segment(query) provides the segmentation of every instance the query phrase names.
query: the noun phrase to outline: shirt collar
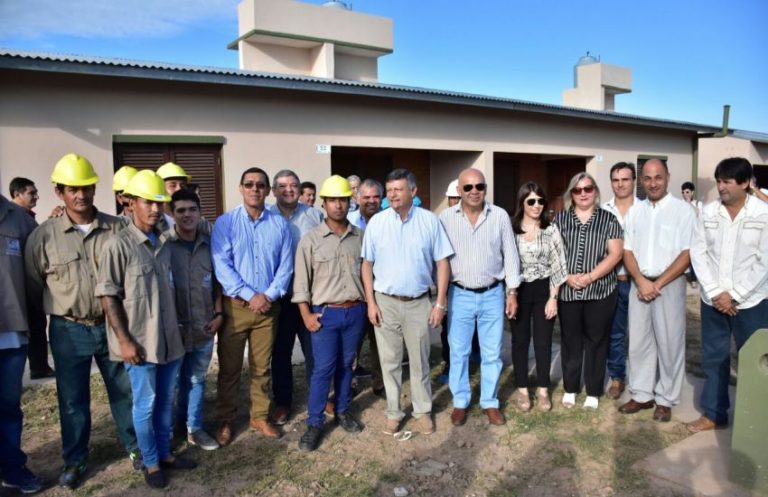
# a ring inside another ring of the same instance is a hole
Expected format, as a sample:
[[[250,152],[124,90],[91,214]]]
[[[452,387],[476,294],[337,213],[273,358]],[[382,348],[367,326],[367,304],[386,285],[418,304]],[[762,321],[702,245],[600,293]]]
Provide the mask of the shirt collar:
[[[673,197],[668,191],[665,196],[654,204],[650,201],[650,199],[646,197],[645,202],[652,208],[658,207],[660,208],[665,207],[670,201],[671,203],[671,198]]]
[[[66,213],[66,210],[62,215],[57,218],[55,218],[60,225],[62,231],[66,232],[74,230],[78,230],[77,229],[74,224]],[[109,229],[109,226],[106,226],[103,221],[102,216],[98,209],[94,206],[95,211],[95,215],[93,220],[91,223],[91,231],[94,231],[98,229]]]
[[[413,214],[418,206],[412,205],[409,210],[406,217],[405,221],[401,221],[404,223],[408,221],[413,217]],[[396,212],[393,207],[389,206],[387,210],[388,210],[392,211],[390,215],[397,219],[399,221],[401,220],[400,215],[400,214]]]
[[[273,214],[270,206],[275,204],[266,204],[260,215],[256,220],[252,219],[248,213],[244,204],[241,204],[239,208],[240,212],[240,215],[246,219],[251,222],[258,222],[264,220],[268,217]]]
[[[360,231],[358,227],[354,225],[354,223],[348,221],[347,225],[347,229],[341,237],[342,239],[348,236],[358,236]],[[326,237],[335,233],[328,225],[324,220],[319,226],[319,228],[323,237]]]

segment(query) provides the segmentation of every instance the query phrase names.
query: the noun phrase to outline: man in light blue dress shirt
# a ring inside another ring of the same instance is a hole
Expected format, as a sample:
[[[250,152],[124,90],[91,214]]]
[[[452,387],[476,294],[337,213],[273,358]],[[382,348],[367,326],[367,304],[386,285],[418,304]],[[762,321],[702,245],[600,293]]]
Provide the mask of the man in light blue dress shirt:
[[[240,404],[239,387],[246,341],[249,347],[250,395],[250,427],[270,438],[277,438],[281,435],[276,427],[268,422],[270,401],[268,391],[273,341],[276,331],[281,299],[287,292],[293,271],[291,236],[288,224],[284,219],[265,208],[265,200],[269,192],[269,178],[263,170],[255,167],[245,171],[241,177],[239,191],[243,198],[243,204],[219,217],[214,226],[211,244],[215,274],[223,289],[225,322],[219,334],[218,348],[219,366],[217,409],[220,426],[216,434],[216,441],[222,446],[228,445],[233,437],[232,424]]]
[[[448,259],[453,253],[449,240],[437,217],[429,211],[412,205],[417,191],[414,174],[404,169],[396,169],[386,177],[386,193],[391,207],[371,218],[364,235],[362,273],[368,307],[368,318],[376,328],[376,336],[387,399],[386,421],[383,432],[390,435],[396,433],[405,414],[400,405],[402,374],[403,342],[407,348],[410,361],[411,392],[415,422],[414,429],[426,435],[434,432],[434,423],[431,416],[432,402],[429,362],[430,341],[429,327],[438,327],[447,310],[447,294],[450,272]],[[436,268],[437,278],[437,296],[435,306],[431,308],[429,294]]]
[[[314,364],[310,336],[302,321],[297,304],[291,302],[291,284],[288,288],[288,292],[280,301],[280,311],[272,355],[272,384],[273,398],[272,421],[279,426],[285,424],[289,417],[292,404],[293,383],[292,358],[293,347],[298,336],[305,359],[306,381],[309,385]],[[323,222],[323,211],[299,202],[301,183],[296,173],[290,170],[280,170],[273,178],[272,192],[277,202],[267,207],[270,212],[282,217],[287,221],[291,234],[292,260],[294,260],[299,241],[307,233]]]

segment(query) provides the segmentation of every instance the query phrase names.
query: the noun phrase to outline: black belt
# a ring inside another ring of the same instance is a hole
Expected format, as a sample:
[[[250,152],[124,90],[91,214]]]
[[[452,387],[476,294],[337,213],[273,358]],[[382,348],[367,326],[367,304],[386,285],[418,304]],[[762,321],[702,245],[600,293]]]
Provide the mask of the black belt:
[[[428,295],[429,292],[424,292],[424,293],[420,295],[415,297],[405,296],[393,295],[384,293],[382,294],[395,299],[396,299],[402,302],[409,302],[420,299]]]
[[[655,282],[661,276],[651,277],[643,275],[644,278],[652,282]]]
[[[468,291],[475,293],[483,293],[490,290],[495,288],[503,282],[501,280],[497,280],[492,284],[488,286],[479,288],[469,288],[453,281],[451,284],[463,290]]]

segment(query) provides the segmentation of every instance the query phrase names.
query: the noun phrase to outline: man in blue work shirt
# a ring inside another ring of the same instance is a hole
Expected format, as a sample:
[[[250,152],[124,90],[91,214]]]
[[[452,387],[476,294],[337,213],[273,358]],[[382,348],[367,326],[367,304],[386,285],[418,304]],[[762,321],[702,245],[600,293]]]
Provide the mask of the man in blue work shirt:
[[[249,348],[250,396],[250,427],[270,438],[278,438],[281,432],[268,421],[270,402],[268,391],[272,350],[280,308],[279,299],[286,294],[293,270],[291,236],[288,224],[283,217],[265,209],[265,200],[269,193],[269,180],[265,171],[255,166],[242,173],[239,189],[243,199],[243,204],[219,217],[214,227],[212,238],[212,255],[215,273],[224,293],[223,307],[225,322],[219,334],[218,348],[219,366],[217,408],[220,425],[216,435],[217,442],[223,447],[232,441],[232,425],[240,402],[238,394],[246,340]]]

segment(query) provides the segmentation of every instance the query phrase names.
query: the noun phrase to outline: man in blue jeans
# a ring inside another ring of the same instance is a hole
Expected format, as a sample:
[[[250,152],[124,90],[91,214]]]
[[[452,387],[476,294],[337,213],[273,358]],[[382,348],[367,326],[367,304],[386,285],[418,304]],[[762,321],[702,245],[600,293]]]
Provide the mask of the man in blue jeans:
[[[706,378],[700,400],[702,416],[686,426],[693,433],[726,426],[728,422],[731,339],[732,334],[739,350],[756,330],[768,327],[768,263],[765,256],[768,251],[768,204],[750,194],[750,181],[752,177],[752,165],[745,159],[736,157],[722,160],[714,171],[720,199],[705,206],[696,224],[690,251],[692,262],[700,284],[701,301],[702,365]]]
[[[347,220],[352,189],[347,180],[335,174],[324,181],[319,193],[327,214],[325,221],[306,235],[299,243],[296,256],[292,301],[297,304],[304,324],[310,333],[314,358],[314,367],[309,387],[307,430],[298,444],[301,450],[314,451],[319,443],[325,418],[324,411],[332,380],[334,381],[336,422],[347,432],[356,433],[363,429],[348,411],[351,400],[352,367],[362,335],[366,309],[360,271],[362,240],[362,231]]]
[[[162,204],[170,200],[165,190],[162,179],[152,171],[144,170],[136,174],[129,182],[124,192],[129,197],[133,215],[132,223],[109,241],[103,252],[95,295],[100,298],[112,332],[108,334],[110,357],[116,361],[124,361],[133,394],[132,414],[138,442],[145,464],[144,474],[146,483],[153,488],[165,488],[168,482],[162,469],[190,469],[196,466],[193,461],[172,455],[170,449],[173,398],[184,349],[177,320],[169,251],[164,245],[160,232],[156,226],[162,214]]]
[[[166,239],[166,246],[170,251],[178,321],[182,334],[185,351],[181,369],[177,403],[177,426],[185,426],[188,442],[205,450],[215,450],[220,446],[203,428],[203,407],[206,377],[213,350],[213,338],[223,323],[221,293],[213,275],[210,245],[210,236],[198,229],[201,217],[199,197],[192,190],[180,189],[172,194],[170,208],[175,224],[163,235]]]
[[[607,394],[609,398],[617,401],[626,388],[627,339],[628,335],[628,307],[631,282],[624,266],[621,262],[617,267],[617,304],[613,315],[607,361],[607,372],[611,381]],[[635,192],[636,172],[634,163],[620,162],[613,165],[610,170],[611,186],[615,196],[601,206],[602,208],[614,214],[623,230],[625,223],[625,219],[632,207],[636,202]]]
[[[0,195],[0,478],[4,487],[17,488],[26,494],[36,493],[44,488],[41,480],[26,467],[27,456],[21,449],[21,438],[23,423],[23,415],[21,409],[22,379],[27,353],[29,326],[27,316],[25,277],[23,261],[24,244],[35,226],[34,220],[22,209]]]
[[[25,259],[31,294],[42,302],[45,313],[50,315],[50,345],[55,363],[64,466],[59,479],[59,486],[72,489],[78,486],[86,470],[91,427],[90,388],[91,366],[94,358],[106,387],[112,414],[120,439],[138,471],[142,468],[131,413],[131,392],[129,380],[122,363],[111,361],[109,357],[104,314],[100,301],[95,296],[96,277],[102,252],[107,242],[126,227],[125,219],[99,212],[93,203],[98,177],[87,158],[68,153],[55,166],[51,178],[56,185],[55,192],[64,205],[62,215],[47,220],[28,238]]]

